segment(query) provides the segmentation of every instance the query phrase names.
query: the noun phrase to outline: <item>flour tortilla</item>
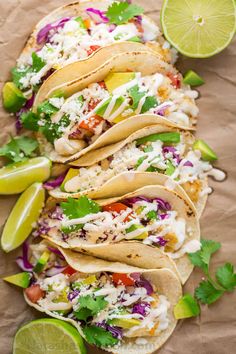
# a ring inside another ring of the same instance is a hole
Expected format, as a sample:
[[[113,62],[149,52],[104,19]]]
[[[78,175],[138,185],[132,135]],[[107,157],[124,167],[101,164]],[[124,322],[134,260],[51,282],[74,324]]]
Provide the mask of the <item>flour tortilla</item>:
[[[109,180],[102,186],[89,189],[81,192],[71,193],[61,192],[60,189],[56,189],[49,192],[51,196],[57,199],[66,199],[69,197],[77,198],[85,193],[90,199],[102,199],[121,196],[125,194],[133,191],[145,185],[151,185],[160,184],[169,186],[184,198],[189,200],[189,203],[193,203],[184,189],[169,177],[156,172],[140,172],[128,171],[115,176]],[[181,129],[177,126],[173,126],[169,124],[163,125],[160,120],[160,124],[147,127],[135,132],[122,141],[93,151],[91,151],[77,160],[70,163],[71,166],[87,167],[113,155],[113,154],[121,149],[126,145],[140,138],[153,134],[164,132],[179,131],[182,135],[187,146],[188,147],[192,146],[195,140],[194,136],[189,131]],[[203,194],[195,205],[199,216],[200,217],[205,207],[207,199],[207,194]],[[202,188],[204,189],[208,187],[208,179],[206,178],[202,180]]]
[[[141,345],[137,345],[135,342],[137,338],[126,338],[118,349],[113,348],[101,348],[107,351],[116,354],[124,354],[137,353],[137,349],[140,354],[151,354],[161,347],[171,335],[177,323],[176,319],[174,317],[173,310],[175,305],[178,301],[182,294],[182,290],[180,282],[174,273],[167,269],[150,270],[146,270],[119,263],[112,263],[81,254],[68,250],[64,250],[60,248],[60,249],[69,265],[81,272],[93,274],[97,272],[106,271],[120,273],[126,273],[139,272],[144,274],[145,278],[155,285],[158,293],[166,296],[170,303],[170,307],[168,311],[168,315],[170,322],[168,328],[160,333],[158,336],[152,337],[146,337],[147,341],[147,344]],[[26,302],[37,310],[55,318],[61,319],[70,323],[76,327],[81,335],[85,337],[81,328],[80,325],[71,319],[67,319],[50,311],[44,309],[40,306],[31,302],[24,293],[24,295]]]
[[[101,244],[88,244],[75,239],[72,244],[61,240],[61,238],[56,236],[53,238],[46,235],[41,236],[64,248],[68,248],[94,256],[112,261],[121,261],[131,265],[135,265],[147,269],[153,268],[152,263],[157,267],[155,263],[159,261],[159,268],[164,267],[163,260],[168,263],[167,256],[170,260],[169,256],[161,251],[156,247],[151,247],[139,241],[129,241],[123,240],[119,243],[113,243],[105,242]],[[185,240],[184,245],[191,240],[196,240],[200,241],[200,228],[199,221],[196,210],[192,206],[189,201],[174,191],[160,185],[149,185],[127,194],[120,197],[101,200],[98,202],[102,206],[107,205],[114,202],[121,201],[128,198],[138,196],[145,196],[149,198],[162,198],[171,204],[173,210],[177,211],[179,217],[183,218],[186,222],[186,230],[192,229],[191,232]],[[184,255],[174,260],[180,279],[183,284],[187,281],[193,269],[193,266],[190,261],[187,254]],[[153,252],[153,258],[151,257],[151,252]],[[132,249],[133,245],[137,250]],[[156,255],[155,262],[154,258],[155,253]]]

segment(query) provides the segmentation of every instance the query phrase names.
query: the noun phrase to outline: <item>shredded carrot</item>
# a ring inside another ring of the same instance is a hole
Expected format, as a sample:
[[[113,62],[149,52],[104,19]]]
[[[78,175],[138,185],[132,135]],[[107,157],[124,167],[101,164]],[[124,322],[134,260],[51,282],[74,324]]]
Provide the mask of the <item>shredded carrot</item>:
[[[159,324],[159,322],[157,322],[152,328],[149,332],[150,335],[153,336],[154,336],[157,328],[158,328]]]
[[[90,19],[84,19],[83,22],[84,20],[84,24],[87,29],[89,29],[91,27],[91,23]]]

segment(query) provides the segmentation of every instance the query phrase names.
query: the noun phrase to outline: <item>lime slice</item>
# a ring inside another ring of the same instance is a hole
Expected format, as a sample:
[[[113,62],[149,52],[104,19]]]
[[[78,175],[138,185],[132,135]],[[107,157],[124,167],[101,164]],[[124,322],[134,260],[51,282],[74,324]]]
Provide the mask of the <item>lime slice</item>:
[[[228,46],[234,35],[236,26],[235,4],[235,0],[165,0],[163,4],[161,15],[161,21],[164,34],[166,38],[178,51],[187,56],[199,58],[206,58],[218,53]]]
[[[40,319],[31,322],[20,328],[16,334],[14,341],[13,348],[13,354],[82,354],[86,354],[86,349],[84,345],[83,341],[78,331],[71,325],[67,323],[57,319]]]
[[[184,83],[189,85],[192,86],[199,86],[204,84],[205,82],[202,77],[200,77],[197,73],[192,70],[190,70],[185,73],[183,81]]]
[[[174,314],[176,319],[180,319],[194,317],[199,315],[200,314],[200,310],[199,306],[197,302],[192,296],[191,294],[185,294],[184,296],[180,298],[177,304],[175,305],[174,310]]]
[[[49,178],[51,170],[51,161],[45,157],[36,157],[23,162],[18,163],[7,166],[0,169],[0,194],[4,195],[17,194],[22,192],[34,182],[44,182]]]
[[[193,147],[194,150],[199,150],[201,153],[201,158],[206,161],[216,161],[218,158],[214,151],[211,148],[207,143],[200,139],[194,142]]]
[[[45,198],[45,191],[43,188],[41,183],[36,183],[32,185],[20,196],[12,210],[8,219],[4,227],[2,235],[1,242],[2,249],[6,252],[8,252],[16,248],[21,245],[30,234],[33,228],[32,224],[37,221],[43,206]]]

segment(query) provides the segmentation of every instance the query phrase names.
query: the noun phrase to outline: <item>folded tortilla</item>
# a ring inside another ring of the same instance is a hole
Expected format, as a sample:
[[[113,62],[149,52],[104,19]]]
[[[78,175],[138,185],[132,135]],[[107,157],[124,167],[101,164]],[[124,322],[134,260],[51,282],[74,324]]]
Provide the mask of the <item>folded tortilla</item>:
[[[163,329],[160,328],[155,335],[145,334],[143,330],[139,333],[136,329],[136,334],[126,330],[128,337],[124,334],[123,338],[118,345],[111,347],[102,347],[103,350],[117,354],[126,354],[139,352],[145,354],[152,353],[161,347],[171,335],[177,323],[173,313],[173,308],[178,301],[182,294],[181,284],[175,274],[168,269],[146,270],[120,263],[113,263],[77,253],[72,251],[59,248],[69,266],[80,273],[75,273],[70,276],[71,285],[76,277],[87,279],[91,279],[94,275],[99,278],[99,274],[107,274],[106,276],[119,273],[121,276],[132,277],[133,273],[136,278],[140,276],[154,287],[154,297],[161,303],[153,306],[159,306],[161,312],[161,307],[166,306],[166,309],[162,308],[163,315],[161,321],[162,326],[164,325]],[[27,295],[27,289],[24,296],[27,303],[39,311],[44,313],[52,317],[67,321],[76,327],[81,335],[87,339],[80,321],[67,317],[66,313],[63,315],[54,310],[47,310],[52,305],[46,300],[32,302]],[[53,276],[48,280],[53,290]],[[44,285],[44,280],[39,281],[40,286]],[[116,331],[116,327],[109,327],[112,331]],[[42,279],[48,279],[44,274]],[[59,306],[58,301],[53,305]],[[50,244],[50,249],[52,250],[53,244]],[[59,289],[56,293],[60,296]],[[58,276],[55,274],[55,281]],[[73,290],[71,296],[74,297]],[[47,299],[47,290],[45,294]],[[119,334],[121,329],[117,330]],[[37,280],[34,285],[38,284]],[[55,247],[53,250],[55,252]]]

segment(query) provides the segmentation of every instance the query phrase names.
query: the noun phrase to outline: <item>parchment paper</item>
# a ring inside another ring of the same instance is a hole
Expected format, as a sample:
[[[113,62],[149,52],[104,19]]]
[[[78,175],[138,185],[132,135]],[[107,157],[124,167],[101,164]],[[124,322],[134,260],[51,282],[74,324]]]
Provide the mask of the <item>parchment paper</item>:
[[[181,58],[178,65],[184,71],[188,69],[195,70],[206,79],[206,84],[200,88],[201,97],[198,101],[200,113],[197,135],[207,141],[217,153],[219,157],[218,166],[227,172],[228,177],[226,181],[222,183],[210,182],[214,189],[214,193],[210,197],[201,222],[203,237],[216,240],[222,242],[222,248],[214,258],[213,268],[228,260],[236,265],[235,257],[236,249],[236,182],[236,65],[236,47],[235,41],[224,52],[210,59],[200,60]],[[236,352],[236,293],[225,296],[214,305],[209,308],[203,306],[200,318],[180,321],[173,335],[158,353],[163,354],[232,354]],[[0,73],[1,89],[3,83],[10,78],[9,72],[20,52],[31,30],[38,20],[56,7],[65,4],[66,0],[0,0]],[[28,321],[39,316],[36,312],[28,308],[24,302],[21,290],[7,284],[0,280],[0,354],[12,354],[12,344],[15,332],[22,325]],[[9,132],[13,132],[14,120],[1,108],[0,115],[0,146],[8,139]],[[13,274],[18,271],[14,261],[17,251],[7,255],[2,253],[0,260],[0,276]],[[136,3],[141,4],[153,19],[158,20],[162,0],[137,0]],[[2,227],[16,199],[15,197],[0,197],[0,226]],[[194,289],[202,278],[201,273],[195,270],[187,284],[185,290],[193,293]],[[94,354],[102,352],[90,348],[88,352]]]

